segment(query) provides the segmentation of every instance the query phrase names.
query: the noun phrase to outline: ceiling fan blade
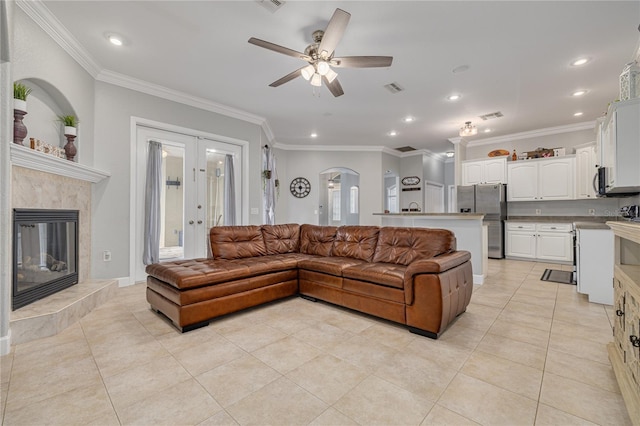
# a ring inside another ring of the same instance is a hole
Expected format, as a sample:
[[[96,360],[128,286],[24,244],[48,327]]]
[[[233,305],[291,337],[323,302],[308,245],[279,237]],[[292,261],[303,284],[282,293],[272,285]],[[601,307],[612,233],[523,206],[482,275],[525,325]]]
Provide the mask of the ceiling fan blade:
[[[394,58],[390,56],[351,56],[349,57],[332,58],[331,65],[337,67],[358,68],[381,67],[390,67]]]
[[[318,49],[319,54],[326,50],[326,58],[330,57],[333,53],[338,43],[343,35],[351,16],[348,12],[338,8],[336,9],[327,26]]]
[[[301,76],[301,70],[306,67],[306,66],[292,72],[270,84],[269,86],[272,87],[277,87],[294,79],[300,76]]]
[[[257,46],[280,53],[286,55],[294,57],[307,61],[312,60],[309,56],[302,53],[279,45],[259,39],[252,37],[248,41],[248,42]]]
[[[338,97],[344,94],[343,88],[342,87],[337,78],[336,78],[331,82],[329,82],[327,78],[323,75],[323,81],[324,83],[333,95],[334,97]]]

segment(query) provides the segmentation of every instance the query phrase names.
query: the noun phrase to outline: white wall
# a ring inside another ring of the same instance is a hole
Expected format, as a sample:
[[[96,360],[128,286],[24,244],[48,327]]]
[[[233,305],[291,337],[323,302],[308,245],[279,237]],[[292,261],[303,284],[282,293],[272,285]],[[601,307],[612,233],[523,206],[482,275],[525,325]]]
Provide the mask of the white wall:
[[[383,181],[382,152],[345,152],[278,150],[278,173],[282,186],[276,212],[276,223],[307,223],[318,224],[319,190],[319,173],[330,168],[339,167],[348,168],[360,173],[360,225],[380,225],[380,218],[372,214],[382,212],[383,207]],[[304,177],[308,179],[311,185],[311,193],[306,197],[301,199],[293,196],[289,190],[290,182],[297,177]]]
[[[93,204],[94,215],[93,226],[93,261],[92,266],[93,276],[97,278],[124,277],[129,275],[129,228],[131,220],[129,212],[129,198],[131,182],[130,169],[132,139],[131,118],[137,117],[246,141],[249,142],[249,208],[257,208],[261,211],[260,145],[266,138],[260,126],[239,120],[102,82],[95,82],[95,111],[96,121],[95,144],[95,167],[110,172],[112,177],[94,185]],[[111,251],[112,258],[111,262],[103,262],[100,254],[105,250]],[[261,215],[249,215],[251,224],[261,224]]]

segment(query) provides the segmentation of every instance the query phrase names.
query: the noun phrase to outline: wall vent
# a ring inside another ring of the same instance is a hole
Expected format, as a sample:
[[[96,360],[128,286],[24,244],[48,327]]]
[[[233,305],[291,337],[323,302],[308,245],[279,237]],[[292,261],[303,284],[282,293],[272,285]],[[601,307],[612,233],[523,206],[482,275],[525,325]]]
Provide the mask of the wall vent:
[[[254,0],[268,10],[273,13],[280,9],[286,2],[283,0]]]
[[[405,147],[401,147],[395,148],[395,149],[401,152],[408,152],[417,150],[413,147],[409,146],[403,146]]]
[[[403,91],[405,89],[396,82],[392,82],[384,86],[385,88],[393,94]]]
[[[503,113],[500,112],[500,111],[496,111],[498,112],[495,112],[487,114],[478,117],[480,118],[484,121],[498,118],[503,117]]]

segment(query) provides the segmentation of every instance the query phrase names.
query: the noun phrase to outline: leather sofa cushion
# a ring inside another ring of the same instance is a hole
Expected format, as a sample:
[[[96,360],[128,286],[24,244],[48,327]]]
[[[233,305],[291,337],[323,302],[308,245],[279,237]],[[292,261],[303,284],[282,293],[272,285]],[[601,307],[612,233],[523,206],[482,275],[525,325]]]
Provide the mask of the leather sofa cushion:
[[[344,278],[343,289],[351,293],[355,293],[364,296],[358,303],[362,309],[364,307],[363,311],[375,312],[377,316],[379,311],[372,305],[371,299],[382,299],[404,304],[404,291],[400,289],[352,279]],[[368,309],[366,309],[367,306],[372,306]],[[379,316],[386,317],[385,315],[379,315]]]
[[[312,271],[324,273],[336,276],[342,276],[342,271],[346,268],[366,262],[358,259],[339,257],[320,257],[312,259],[303,260],[298,263],[299,268]]]
[[[365,263],[348,267],[342,271],[343,277],[357,280],[364,281],[400,289],[404,289],[404,275],[407,267],[402,265],[387,263]]]
[[[373,262],[380,263],[393,263],[403,265],[408,265],[417,260],[429,259],[439,255],[445,253],[455,250],[456,246],[455,236],[451,231],[443,229],[437,229],[398,227],[384,227],[380,229],[377,246],[373,258]]]
[[[210,238],[211,248],[214,259],[233,259],[246,258],[266,255],[267,253],[262,233],[261,226],[226,226],[212,227],[210,230]]]
[[[330,256],[337,229],[337,227],[331,226],[322,226],[303,224],[300,228],[300,253],[322,256]]]
[[[331,256],[347,257],[351,258],[360,259],[369,262],[372,260],[376,247],[380,229],[375,226],[352,226],[346,225],[338,228],[332,249]]]
[[[247,265],[225,261],[202,258],[200,259],[180,260],[149,265],[145,268],[147,274],[173,286],[181,289],[185,289],[243,278],[251,275]]]
[[[266,249],[267,254],[271,255],[275,254],[296,253],[299,251],[300,234],[300,225],[296,224],[283,224],[279,225],[263,225],[261,229]]]

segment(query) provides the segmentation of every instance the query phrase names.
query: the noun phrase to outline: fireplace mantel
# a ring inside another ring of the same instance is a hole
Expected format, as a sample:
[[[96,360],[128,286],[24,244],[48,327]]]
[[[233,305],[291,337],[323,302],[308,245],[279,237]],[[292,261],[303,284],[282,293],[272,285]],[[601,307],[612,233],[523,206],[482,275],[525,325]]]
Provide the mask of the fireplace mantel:
[[[67,160],[59,158],[33,150],[24,146],[12,143],[10,146],[11,158],[11,164],[17,166],[54,174],[80,180],[97,183],[111,175],[109,173]]]

